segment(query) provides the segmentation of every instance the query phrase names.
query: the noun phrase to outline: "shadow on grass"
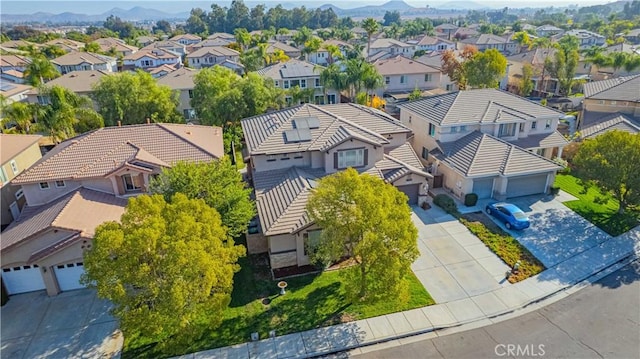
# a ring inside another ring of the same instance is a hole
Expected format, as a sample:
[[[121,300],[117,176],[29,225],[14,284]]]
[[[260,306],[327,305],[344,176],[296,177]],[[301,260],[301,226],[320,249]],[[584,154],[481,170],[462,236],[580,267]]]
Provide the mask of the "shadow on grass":
[[[589,206],[585,206],[579,201],[571,201],[569,202],[565,202],[565,205],[593,224],[601,229],[610,235],[615,237],[624,233],[630,230],[639,224],[637,214],[629,212],[621,214],[616,211],[612,211],[596,210]]]

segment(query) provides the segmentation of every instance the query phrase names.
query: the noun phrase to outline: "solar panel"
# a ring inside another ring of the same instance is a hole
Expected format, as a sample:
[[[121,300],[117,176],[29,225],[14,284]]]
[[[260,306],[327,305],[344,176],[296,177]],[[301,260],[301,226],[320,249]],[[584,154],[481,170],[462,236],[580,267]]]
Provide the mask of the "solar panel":
[[[311,139],[311,134],[309,130],[310,129],[306,129],[302,128],[304,129],[296,129],[288,130],[284,131],[285,141],[288,143],[303,142],[310,141]]]
[[[15,89],[16,87],[15,85],[8,83],[2,83],[0,86],[0,90],[5,92],[8,91]]]
[[[319,121],[317,117],[302,117],[304,118],[300,118],[294,119],[292,120],[292,124],[293,128],[302,129],[315,129],[319,128]]]

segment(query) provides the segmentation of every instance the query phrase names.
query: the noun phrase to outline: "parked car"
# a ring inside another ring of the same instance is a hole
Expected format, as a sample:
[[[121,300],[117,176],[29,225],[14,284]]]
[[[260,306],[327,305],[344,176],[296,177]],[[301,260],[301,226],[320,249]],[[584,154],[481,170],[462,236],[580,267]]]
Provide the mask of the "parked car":
[[[506,228],[520,230],[529,228],[530,224],[529,219],[523,211],[515,205],[509,203],[499,202],[486,205],[486,213],[493,216],[504,223]]]

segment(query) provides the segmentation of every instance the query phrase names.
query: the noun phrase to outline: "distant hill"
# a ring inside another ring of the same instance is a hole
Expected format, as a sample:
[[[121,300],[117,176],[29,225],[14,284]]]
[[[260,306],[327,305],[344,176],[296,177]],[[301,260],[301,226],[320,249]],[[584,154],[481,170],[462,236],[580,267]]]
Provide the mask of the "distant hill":
[[[330,8],[339,16],[362,17],[368,16],[373,17],[382,17],[388,11],[397,11],[403,14],[415,10],[416,8],[401,0],[393,0],[381,5],[370,5],[347,9],[343,9],[331,4],[326,4],[318,7],[323,10]]]
[[[491,7],[484,5],[471,1],[459,0],[461,1],[451,1],[434,7],[438,9],[446,9],[467,10],[471,10],[486,9]]]
[[[185,19],[189,17],[189,12],[184,12],[176,14],[172,14],[153,9],[138,7],[134,7],[128,10],[120,8],[114,8],[101,14],[95,15],[91,15],[66,12],[58,14],[54,14],[46,12],[39,12],[32,14],[0,14],[0,22],[5,23],[24,23],[31,22],[54,23],[91,23],[104,21],[108,16],[113,15],[118,17],[126,21],[153,20],[170,19]]]

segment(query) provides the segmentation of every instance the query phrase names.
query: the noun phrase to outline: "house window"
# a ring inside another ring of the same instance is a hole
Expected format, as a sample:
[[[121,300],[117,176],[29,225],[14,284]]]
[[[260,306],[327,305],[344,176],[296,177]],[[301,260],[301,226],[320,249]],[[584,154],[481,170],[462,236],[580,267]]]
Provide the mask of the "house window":
[[[301,79],[300,82],[300,88],[306,88],[306,79]]]
[[[296,87],[296,86],[300,87],[300,80],[290,80],[290,87]]]
[[[336,96],[335,94],[331,94],[327,96],[327,102],[330,104],[334,104],[338,103],[336,101]]]
[[[447,92],[448,91],[452,91],[452,84],[447,84],[445,88]]]
[[[275,81],[275,87],[279,87],[280,85],[279,86],[279,81]]]
[[[423,147],[422,146],[422,151],[421,155],[424,160],[428,159],[428,154],[429,152],[427,148]]]
[[[59,180],[55,181],[55,184],[57,188],[61,188],[66,186],[66,185],[64,180]]]
[[[317,88],[321,87],[320,79],[318,78],[316,78],[315,81],[315,87]]]
[[[317,104],[321,105],[325,103],[324,98],[324,96],[320,95],[316,95],[314,98],[314,103]]]
[[[598,103],[598,104],[603,105],[605,104],[605,101],[604,100],[600,100]]]
[[[17,200],[23,197],[24,195],[23,190],[20,188],[17,192],[16,190],[15,196],[16,200]]]
[[[434,124],[429,123],[428,131],[430,136],[433,137],[435,137],[436,128]]]
[[[139,191],[142,187],[139,176],[133,176],[130,174],[125,174],[121,176],[123,181],[124,187],[126,192]]]
[[[466,132],[466,125],[462,125],[461,127],[460,125],[460,132]]]
[[[400,78],[400,82],[401,84],[405,84],[406,82],[406,77],[405,75],[401,75]]]
[[[189,98],[193,98],[193,90],[188,90],[188,94]]]
[[[458,127],[456,126],[454,126],[450,128],[450,133],[457,133],[458,131]]]
[[[540,156],[544,156],[545,152],[545,149],[541,148],[536,150],[536,154]]]
[[[290,87],[290,83],[289,80],[284,80],[284,88],[287,89]]]
[[[281,160],[289,160],[290,158],[288,153],[283,153],[285,154],[282,154]]]
[[[515,130],[516,128],[515,124],[511,123],[512,124],[501,124],[499,128],[498,138],[499,137],[510,137],[515,135]]]
[[[525,128],[525,124],[524,123],[520,123],[519,126],[519,132],[524,132]]]
[[[545,127],[547,129],[549,129],[551,126],[552,121],[550,120],[546,120]]]
[[[386,76],[388,77],[385,77],[385,84],[388,84],[386,85],[390,84],[390,77]]]
[[[303,234],[304,254],[308,255],[310,249],[312,252],[319,243],[321,236],[322,230],[311,230],[313,231],[308,231]]]
[[[617,103],[617,101],[611,101],[610,104],[612,105],[616,105]]]
[[[265,161],[270,162],[276,161],[276,157],[273,155],[268,155],[267,158],[268,159]]]
[[[431,82],[432,80],[432,74],[425,74],[425,76],[424,81],[427,82]]]
[[[39,185],[40,189],[44,190],[49,189],[49,183],[47,182],[40,182]]]
[[[5,184],[8,180],[7,176],[4,169],[0,167],[0,182],[3,184]]]
[[[10,165],[14,174],[18,174],[19,170],[18,166],[15,160],[11,160],[10,163]]]
[[[356,149],[354,150],[346,150],[337,152],[338,156],[338,168],[356,167],[360,167],[364,165],[364,149]]]

